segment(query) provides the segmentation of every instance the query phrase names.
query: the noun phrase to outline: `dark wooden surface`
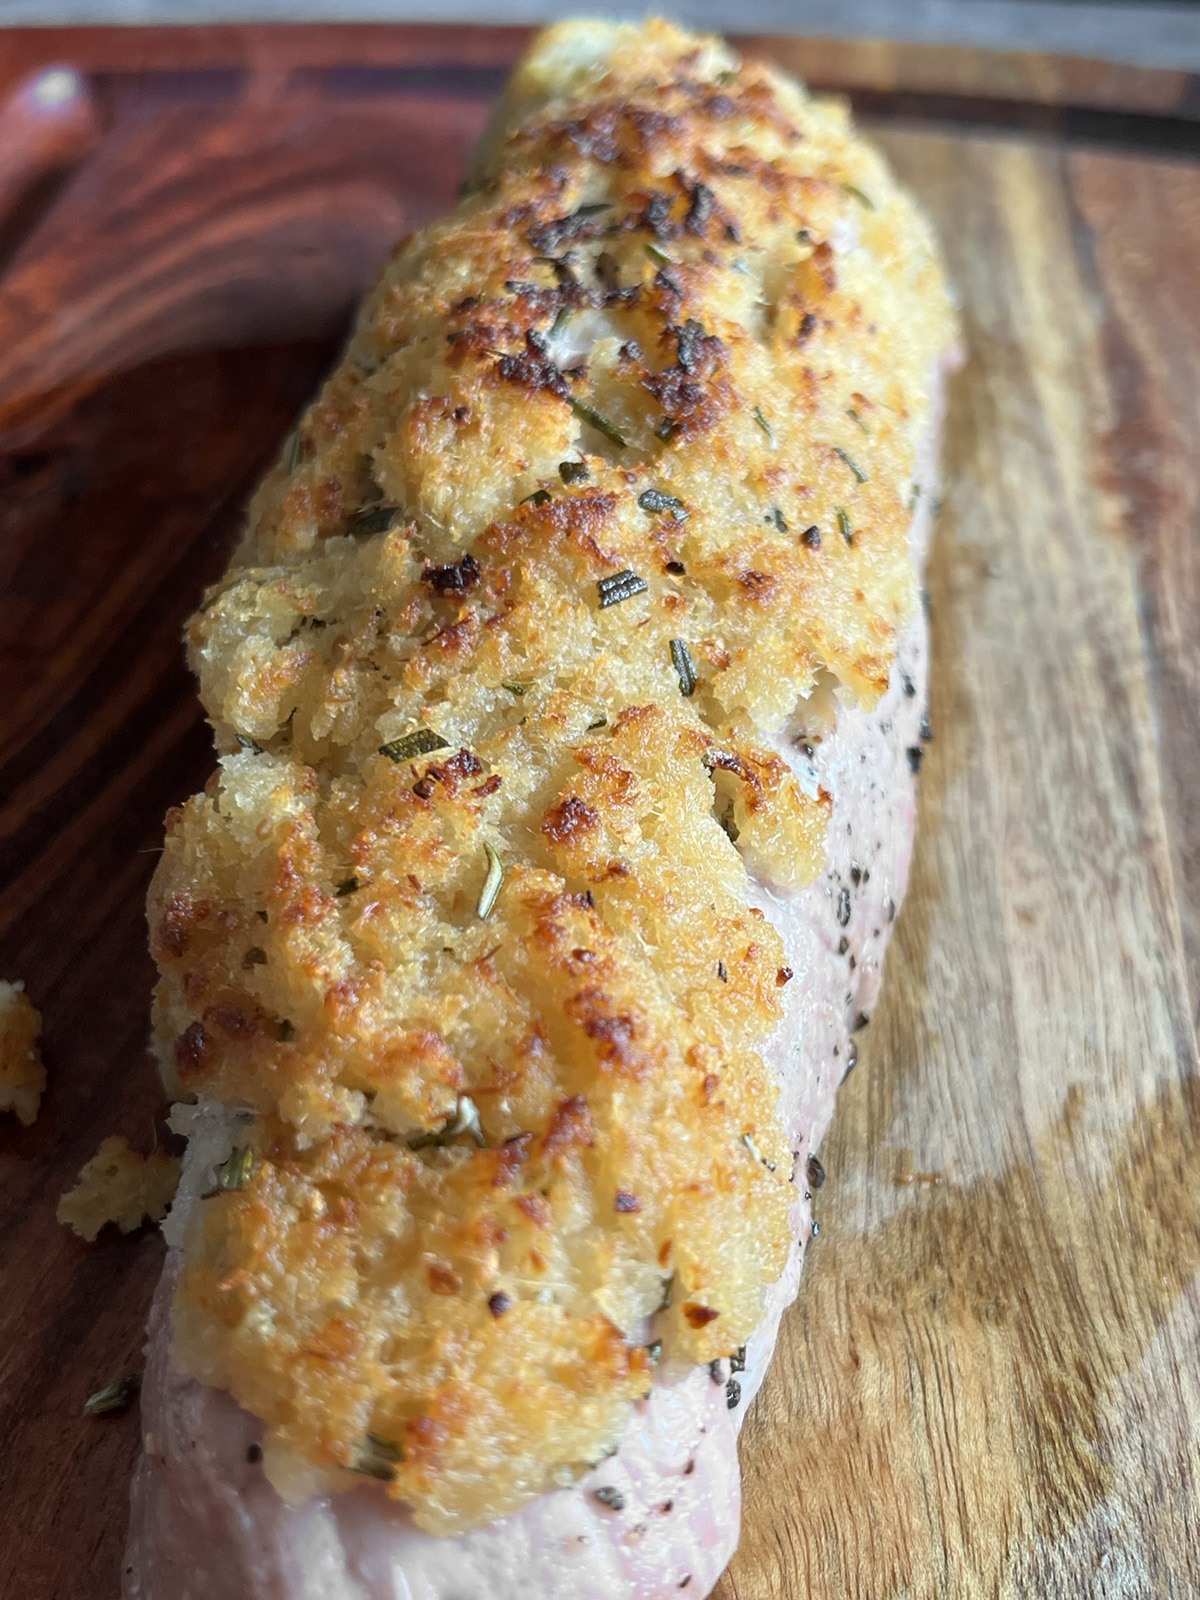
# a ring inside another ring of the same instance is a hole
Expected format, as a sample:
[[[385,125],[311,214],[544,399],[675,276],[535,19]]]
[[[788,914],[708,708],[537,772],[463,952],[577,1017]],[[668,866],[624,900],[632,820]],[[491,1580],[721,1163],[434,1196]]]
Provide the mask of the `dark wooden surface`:
[[[829,1142],[821,1237],[746,1441],[747,1524],[720,1600],[1026,1595],[1134,1597],[1200,1593],[1200,1154],[1195,1044],[1200,933],[1200,336],[1200,141],[1194,84],[1181,76],[899,47],[756,42],[819,82],[851,88],[890,155],[936,217],[962,293],[971,360],[954,393],[945,509],[932,570],[936,738],[924,768],[921,843],[885,994]],[[177,642],[182,620],[223,559],[248,488],[330,359],[354,296],[393,237],[451,203],[466,152],[521,34],[509,30],[219,28],[0,34],[0,93],[46,62],[73,60],[87,76],[91,108],[69,139],[28,139],[27,174],[0,173],[0,977],[22,977],[45,1016],[50,1089],[32,1129],[0,1120],[0,1518],[0,1595],[45,1600],[114,1600],[137,1418],[85,1422],[79,1408],[91,1389],[135,1364],[162,1243],[152,1232],[86,1247],[54,1224],[55,1199],[108,1132],[150,1148],[164,1108],[144,1051],[151,980],[141,910],[165,808],[205,779],[209,746]],[[0,156],[16,147],[0,109]]]

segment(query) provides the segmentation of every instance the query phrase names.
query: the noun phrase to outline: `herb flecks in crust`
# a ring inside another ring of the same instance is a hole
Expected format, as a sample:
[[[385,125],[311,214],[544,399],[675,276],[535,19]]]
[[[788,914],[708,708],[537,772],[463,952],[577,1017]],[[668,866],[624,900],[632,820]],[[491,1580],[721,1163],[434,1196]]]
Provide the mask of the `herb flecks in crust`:
[[[255,499],[235,565],[191,622],[188,644],[222,759],[210,786],[173,815],[151,899],[158,1053],[179,1088],[253,1109],[237,1183],[198,1202],[174,1313],[177,1357],[262,1418],[267,1473],[287,1476],[289,1455],[324,1469],[333,1488],[360,1486],[365,1468],[428,1529],[449,1534],[511,1512],[578,1463],[602,1458],[654,1377],[643,1323],[676,1283],[651,1340],[664,1365],[724,1358],[747,1339],[788,1253],[791,1162],[759,1050],[781,1017],[780,937],[747,903],[750,872],[786,893],[822,870],[831,797],[802,788],[775,743],[819,676],[870,705],[887,685],[896,637],[916,608],[906,506],[935,363],[952,325],[928,231],[838,106],[816,102],[772,70],[670,29],[566,24],[520,66],[494,141],[456,214],[401,245],[366,302],[348,351]]]

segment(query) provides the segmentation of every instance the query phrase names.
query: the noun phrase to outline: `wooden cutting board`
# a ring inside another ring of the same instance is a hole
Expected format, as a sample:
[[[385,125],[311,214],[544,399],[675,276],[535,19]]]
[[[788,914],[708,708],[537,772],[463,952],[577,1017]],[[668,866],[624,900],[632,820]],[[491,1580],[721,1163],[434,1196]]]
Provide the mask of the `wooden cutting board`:
[[[891,1600],[981,1596],[1153,1597],[1200,1594],[1200,1112],[1196,1051],[1200,861],[1200,95],[1185,77],[968,52],[755,41],[753,47],[854,96],[888,154],[936,219],[961,297],[970,359],[952,394],[943,510],[929,580],[935,673],[919,845],[884,995],[827,1146],[818,1238],[773,1373],[746,1426],[744,1535],[719,1600]],[[75,61],[88,77],[90,105],[49,135],[10,103],[0,126],[0,973],[23,978],[45,1017],[50,1090],[32,1129],[0,1118],[1,1595],[39,1600],[115,1600],[137,1419],[84,1420],[85,1395],[140,1362],[141,1327],[163,1248],[154,1231],[86,1246],[54,1224],[54,1202],[103,1135],[120,1131],[145,1150],[162,1131],[162,1101],[144,1050],[151,980],[141,910],[165,807],[204,782],[210,750],[177,642],[182,620],[223,560],[248,489],[331,357],[352,299],[393,237],[449,205],[470,143],[522,35],[498,29],[207,28],[0,35],[0,93],[46,62]]]

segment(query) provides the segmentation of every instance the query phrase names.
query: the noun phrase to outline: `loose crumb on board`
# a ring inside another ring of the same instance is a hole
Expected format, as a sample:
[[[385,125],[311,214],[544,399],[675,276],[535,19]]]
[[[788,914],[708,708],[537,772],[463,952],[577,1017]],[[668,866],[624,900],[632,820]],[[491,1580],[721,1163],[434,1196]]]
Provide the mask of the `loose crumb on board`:
[[[161,1221],[175,1194],[180,1172],[180,1160],[156,1149],[148,1158],[133,1150],[124,1137],[111,1136],[103,1141],[94,1157],[82,1168],[77,1185],[58,1201],[57,1219],[91,1243],[106,1223],[115,1222],[122,1233],[130,1233],[146,1219]]]
[[[41,1096],[46,1086],[46,1075],[37,1044],[41,1031],[42,1021],[40,1014],[26,995],[22,981],[11,982],[0,980],[0,1112],[14,1112],[25,1126],[32,1124],[37,1115]]]

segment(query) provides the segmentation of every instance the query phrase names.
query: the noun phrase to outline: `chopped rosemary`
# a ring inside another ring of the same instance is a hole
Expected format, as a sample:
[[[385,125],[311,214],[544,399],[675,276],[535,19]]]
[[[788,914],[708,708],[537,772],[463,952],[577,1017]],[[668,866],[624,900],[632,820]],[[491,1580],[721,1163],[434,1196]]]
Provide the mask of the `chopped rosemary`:
[[[303,461],[305,445],[304,438],[300,430],[296,428],[289,437],[285,446],[285,462],[286,470],[290,473],[295,472]]]
[[[540,487],[517,503],[522,504],[531,503],[537,508],[549,503],[552,497],[549,491]]]
[[[854,535],[851,523],[848,515],[844,509],[838,507],[836,515],[840,532],[847,545],[853,546],[854,541]]]
[[[448,742],[430,728],[421,728],[379,747],[379,753],[399,764],[419,755],[425,754],[449,747]]]
[[[403,1451],[399,1445],[369,1431],[364,1438],[363,1444],[350,1470],[361,1475],[383,1482],[393,1481],[396,1476],[396,1464],[404,1460]]]
[[[485,1143],[480,1124],[478,1108],[469,1096],[461,1095],[458,1099],[455,1112],[445,1123],[441,1129],[413,1136],[407,1140],[409,1149],[415,1151],[423,1148],[444,1147],[465,1133],[470,1134],[477,1146],[483,1148]]]
[[[684,697],[692,697],[698,682],[692,657],[686,642],[680,639],[672,639],[669,646],[672,663],[679,678],[681,692]]]
[[[663,1343],[662,1339],[656,1339],[647,1346],[647,1353],[649,1358],[652,1363],[657,1364],[661,1358]]]
[[[803,543],[810,548],[815,549],[821,547],[821,534],[818,525],[812,525],[805,529],[801,536]]]
[[[372,534],[384,531],[391,527],[393,520],[400,508],[389,503],[361,508],[354,513],[352,530],[355,535]]]
[[[864,433],[869,436],[870,431],[863,419],[855,407],[847,408],[846,413],[858,426]]]
[[[572,397],[569,403],[574,414],[581,420],[586,422],[620,448],[626,448],[627,440],[612,423],[594,408],[586,403]]]
[[[920,497],[921,491],[921,486],[917,483],[913,483],[910,494],[907,508],[911,511],[915,509]]]
[[[746,1367],[746,1346],[743,1344],[730,1358],[730,1372],[735,1373],[744,1372]]]
[[[788,532],[788,525],[782,513],[778,507],[772,506],[769,512],[766,516],[765,520],[774,525],[779,532],[784,533]]]
[[[752,1136],[747,1132],[742,1135],[743,1144],[754,1158],[771,1172],[776,1171],[776,1163],[767,1161],[758,1148]]]
[[[771,426],[760,407],[755,406],[752,413],[754,420],[763,432],[773,448],[777,440]]]
[[[216,1169],[217,1192],[233,1192],[244,1188],[249,1181],[254,1169],[255,1159],[253,1150],[250,1146],[240,1147],[235,1146],[226,1160]]]
[[[490,841],[485,841],[483,846],[488,862],[488,869],[477,905],[477,915],[485,921],[495,905],[503,882],[504,868],[499,854]]]
[[[675,259],[657,245],[652,243],[646,243],[645,250],[648,257],[658,266],[665,267],[678,264]]]
[[[573,313],[573,308],[563,304],[558,310],[550,329],[550,336],[554,337],[562,333],[568,324]]]
[[[238,745],[241,750],[256,754],[263,754],[263,747],[254,741],[239,733],[235,735]]]
[[[675,1279],[675,1274],[673,1273],[663,1280],[662,1298],[656,1309],[657,1314],[669,1309],[671,1304]]]
[[[586,461],[564,461],[559,464],[558,470],[560,477],[565,485],[589,481],[590,471]]]
[[[638,505],[644,510],[653,513],[672,511],[676,522],[686,520],[690,514],[679,498],[649,487],[638,496]]]
[[[839,446],[835,446],[835,452],[851,472],[860,484],[868,482],[868,476],[857,464],[844,449]]]
[[[284,1017],[277,1026],[275,1038],[279,1042],[284,1043],[292,1041],[295,1037],[296,1031],[292,1022]]]
[[[843,181],[840,185],[843,192],[860,203],[866,209],[873,212],[876,208],[873,202],[859,187]]]
[[[655,428],[655,436],[663,442],[670,442],[682,428],[682,424],[672,417],[664,417]]]
[[[360,887],[357,877],[352,875],[339,882],[336,888],[336,893],[337,897],[344,897],[355,893]]]
[[[631,569],[625,569],[619,572],[597,580],[600,608],[605,609],[621,603],[648,590],[648,583]]]
[[[522,697],[526,691],[526,686],[515,680],[503,680],[500,686],[517,697]]]
[[[242,960],[242,968],[248,969],[256,965],[266,964],[268,959],[265,951],[260,946],[251,946],[245,953]]]
[[[142,1388],[143,1374],[139,1371],[127,1375],[105,1386],[88,1397],[83,1407],[84,1415],[101,1416],[120,1414],[126,1410]]]

